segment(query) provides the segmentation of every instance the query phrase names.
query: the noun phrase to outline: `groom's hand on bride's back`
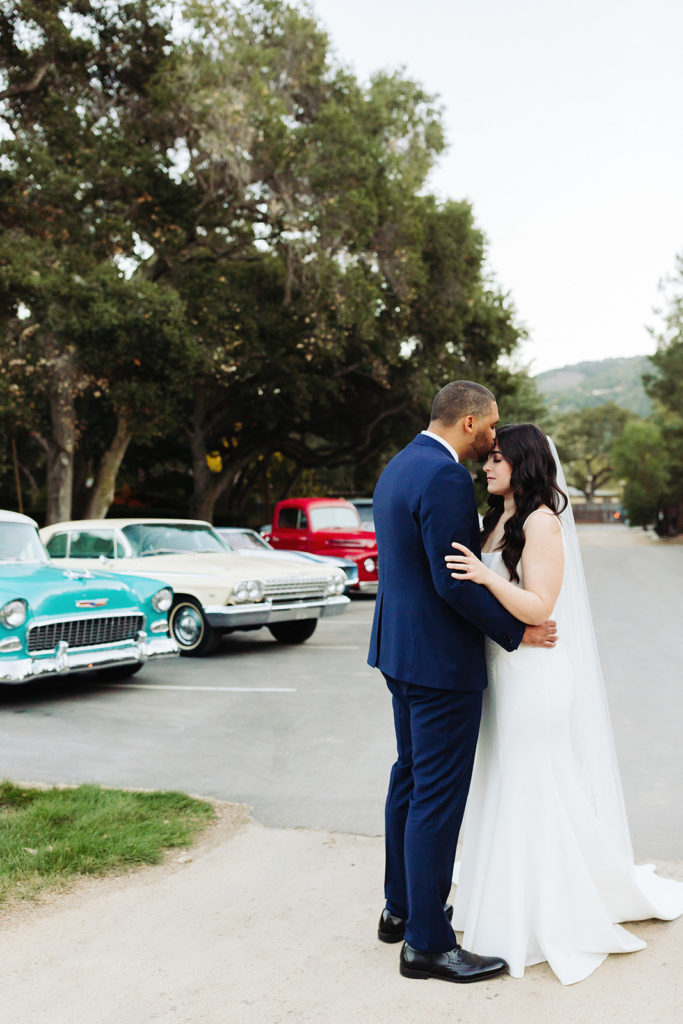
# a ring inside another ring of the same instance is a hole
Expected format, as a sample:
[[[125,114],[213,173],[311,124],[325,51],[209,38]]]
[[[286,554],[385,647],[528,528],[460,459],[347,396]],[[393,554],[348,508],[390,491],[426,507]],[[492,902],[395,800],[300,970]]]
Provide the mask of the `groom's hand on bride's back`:
[[[523,644],[548,648],[554,647],[557,641],[557,633],[556,622],[553,620],[548,620],[539,625],[527,626],[522,639]]]

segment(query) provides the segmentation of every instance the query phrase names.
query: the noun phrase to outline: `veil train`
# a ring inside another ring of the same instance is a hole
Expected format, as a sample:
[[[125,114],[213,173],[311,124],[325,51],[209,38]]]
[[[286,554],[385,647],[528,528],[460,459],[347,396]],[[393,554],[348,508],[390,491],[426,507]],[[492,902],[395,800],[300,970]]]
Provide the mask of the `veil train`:
[[[555,610],[557,619],[561,623],[562,641],[568,652],[574,675],[574,698],[571,715],[571,729],[572,747],[581,770],[585,787],[596,814],[614,844],[632,860],[633,853],[605,686],[601,666],[573,511],[568,500],[567,508],[560,514],[565,544],[565,569],[561,592]],[[566,480],[554,441],[547,437],[556,465],[558,486],[568,495]]]

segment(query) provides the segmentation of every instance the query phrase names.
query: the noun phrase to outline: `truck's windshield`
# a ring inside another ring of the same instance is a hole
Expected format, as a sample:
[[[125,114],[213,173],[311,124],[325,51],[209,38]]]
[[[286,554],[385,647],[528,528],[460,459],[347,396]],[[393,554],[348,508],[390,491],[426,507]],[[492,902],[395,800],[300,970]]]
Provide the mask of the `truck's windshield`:
[[[311,524],[311,528],[315,531],[331,529],[344,529],[354,531],[361,529],[360,519],[356,509],[347,507],[330,505],[331,506],[312,506],[309,510],[309,516]]]

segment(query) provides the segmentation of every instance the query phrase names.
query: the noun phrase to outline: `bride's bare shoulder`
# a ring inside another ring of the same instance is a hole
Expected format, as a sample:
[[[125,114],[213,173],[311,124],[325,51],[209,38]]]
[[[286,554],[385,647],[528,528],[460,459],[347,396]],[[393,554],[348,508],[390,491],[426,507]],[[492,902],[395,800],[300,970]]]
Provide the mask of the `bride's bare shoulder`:
[[[529,531],[538,536],[547,536],[561,533],[561,526],[560,519],[550,507],[542,505],[529,514],[524,523],[524,530]]]

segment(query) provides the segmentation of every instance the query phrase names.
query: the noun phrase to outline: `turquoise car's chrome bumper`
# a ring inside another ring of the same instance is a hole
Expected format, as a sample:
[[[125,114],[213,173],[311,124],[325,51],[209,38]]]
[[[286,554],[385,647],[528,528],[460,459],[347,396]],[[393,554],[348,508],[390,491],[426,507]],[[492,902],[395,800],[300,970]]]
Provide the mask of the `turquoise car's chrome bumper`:
[[[139,631],[136,638],[95,648],[71,648],[62,640],[53,652],[33,657],[24,655],[19,658],[0,657],[0,684],[16,684],[81,671],[95,671],[123,665],[132,665],[156,658],[178,656],[179,648],[176,641],[167,636],[149,636],[143,631]]]

